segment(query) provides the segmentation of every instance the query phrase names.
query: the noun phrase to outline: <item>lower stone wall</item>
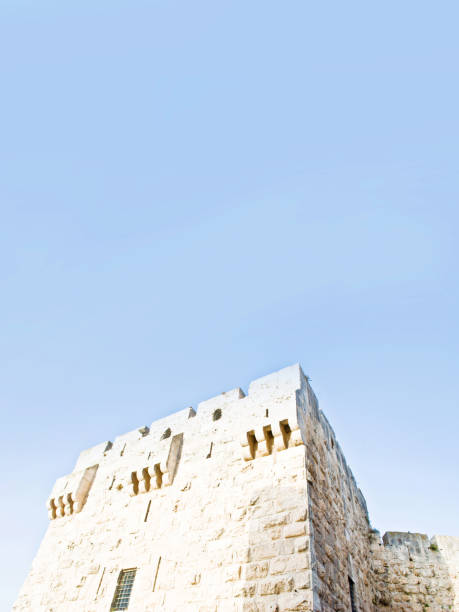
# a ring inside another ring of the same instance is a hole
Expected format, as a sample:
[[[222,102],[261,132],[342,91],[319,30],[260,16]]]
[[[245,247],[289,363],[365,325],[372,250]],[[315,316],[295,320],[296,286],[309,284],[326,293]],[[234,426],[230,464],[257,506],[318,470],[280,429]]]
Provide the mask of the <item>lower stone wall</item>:
[[[457,589],[457,571],[459,555],[459,538],[447,538],[435,537],[430,540],[425,534],[394,532],[387,532],[381,541],[377,532],[373,537],[373,569],[375,589],[374,605],[377,612],[437,612],[459,610],[458,601],[455,596],[455,585]],[[449,559],[446,559],[442,549],[448,549]],[[441,541],[442,548],[438,545]]]

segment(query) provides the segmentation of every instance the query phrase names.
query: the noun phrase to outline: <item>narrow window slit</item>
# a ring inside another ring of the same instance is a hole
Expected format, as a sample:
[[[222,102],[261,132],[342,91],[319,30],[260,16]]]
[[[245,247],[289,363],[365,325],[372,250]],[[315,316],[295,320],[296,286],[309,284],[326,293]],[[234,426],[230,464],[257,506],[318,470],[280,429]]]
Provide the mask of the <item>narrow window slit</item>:
[[[161,555],[158,560],[154,580],[152,592],[153,591],[154,593],[155,589],[157,580],[160,566],[161,560]]]
[[[147,507],[146,513],[144,518],[144,522],[147,522],[148,517],[151,505],[151,500],[149,500]]]
[[[211,458],[213,446],[213,442],[211,442],[209,450],[209,452],[206,457],[207,459]]]
[[[348,577],[349,585],[349,590],[351,605],[351,612],[357,612],[356,600],[355,589],[355,584],[351,577]]]
[[[102,573],[98,586],[96,593],[96,597],[98,594],[104,577],[105,571],[106,568],[104,566]]]

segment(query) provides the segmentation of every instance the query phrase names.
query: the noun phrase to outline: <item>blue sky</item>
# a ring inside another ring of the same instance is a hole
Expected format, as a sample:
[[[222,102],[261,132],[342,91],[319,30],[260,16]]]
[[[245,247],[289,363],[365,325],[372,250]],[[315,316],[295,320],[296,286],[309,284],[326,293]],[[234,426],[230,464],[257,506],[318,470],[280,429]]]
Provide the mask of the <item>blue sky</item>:
[[[308,374],[367,500],[375,528],[459,535],[458,450],[458,146],[458,6],[456,2],[311,2],[303,1],[101,1],[1,0],[0,5],[0,193],[1,223],[0,380],[3,544],[9,553],[1,558],[0,608],[9,608],[26,574],[48,522],[44,503],[56,478],[71,471],[79,451],[224,391],[299,360]]]

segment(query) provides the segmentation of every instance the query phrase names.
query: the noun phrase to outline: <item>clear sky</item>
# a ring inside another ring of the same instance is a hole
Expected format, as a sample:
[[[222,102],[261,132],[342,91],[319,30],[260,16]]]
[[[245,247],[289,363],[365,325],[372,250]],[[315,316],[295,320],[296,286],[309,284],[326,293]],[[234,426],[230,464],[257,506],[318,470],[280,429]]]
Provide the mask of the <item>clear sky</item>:
[[[458,282],[459,4],[452,1],[327,2],[251,0],[209,1],[109,0],[0,0],[0,191],[1,225],[0,376],[2,495],[0,510],[2,538],[0,609],[8,609],[25,577],[48,522],[45,501],[56,478],[71,471],[79,451],[236,386],[297,361],[303,364],[366,498],[375,528],[459,535],[458,450]]]

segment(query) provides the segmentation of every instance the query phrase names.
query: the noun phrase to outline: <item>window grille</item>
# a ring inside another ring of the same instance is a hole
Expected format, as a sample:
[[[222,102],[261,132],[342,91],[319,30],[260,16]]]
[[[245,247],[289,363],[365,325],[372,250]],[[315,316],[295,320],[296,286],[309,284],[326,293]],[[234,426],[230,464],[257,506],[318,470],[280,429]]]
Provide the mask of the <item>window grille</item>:
[[[122,570],[119,576],[117,585],[110,610],[112,611],[127,610],[129,605],[129,601],[136,573],[136,569],[129,569],[127,570]]]

